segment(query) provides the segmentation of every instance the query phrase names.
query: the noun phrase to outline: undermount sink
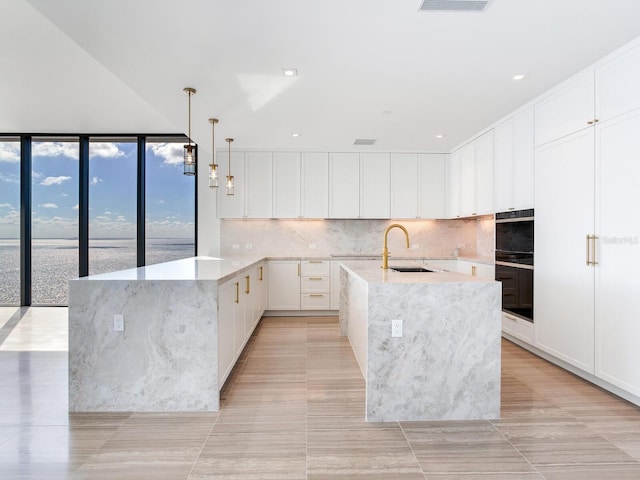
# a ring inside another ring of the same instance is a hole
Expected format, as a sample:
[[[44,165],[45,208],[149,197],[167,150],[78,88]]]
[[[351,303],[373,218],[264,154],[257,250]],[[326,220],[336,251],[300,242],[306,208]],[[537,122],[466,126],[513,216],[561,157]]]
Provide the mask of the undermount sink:
[[[388,267],[392,270],[399,272],[433,272],[433,270],[426,269],[422,267]]]

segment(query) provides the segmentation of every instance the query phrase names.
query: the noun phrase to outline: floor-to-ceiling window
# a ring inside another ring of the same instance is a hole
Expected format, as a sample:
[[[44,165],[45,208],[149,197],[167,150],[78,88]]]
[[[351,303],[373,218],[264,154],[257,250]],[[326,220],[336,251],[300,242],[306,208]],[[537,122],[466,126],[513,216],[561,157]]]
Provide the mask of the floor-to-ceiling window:
[[[68,280],[78,276],[79,264],[78,235],[78,205],[79,183],[78,179],[79,139],[66,137],[57,139],[36,140],[32,142],[32,269],[31,277],[32,293],[32,304],[47,304],[62,305],[67,304]]]
[[[20,301],[20,171],[20,144],[19,139],[11,138],[0,138],[0,305],[18,305]]]
[[[146,264],[154,264],[193,256],[195,252],[195,210],[194,206],[195,188],[195,177],[183,175],[183,142],[147,142],[146,162]]]
[[[135,138],[112,142],[92,139],[89,146],[89,275],[137,267],[136,232],[137,210],[137,144]]]

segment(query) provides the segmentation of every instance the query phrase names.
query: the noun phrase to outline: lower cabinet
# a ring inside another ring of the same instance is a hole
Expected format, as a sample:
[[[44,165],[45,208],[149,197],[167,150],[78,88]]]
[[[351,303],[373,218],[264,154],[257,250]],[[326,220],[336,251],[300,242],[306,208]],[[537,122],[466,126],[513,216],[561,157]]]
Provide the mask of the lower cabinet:
[[[300,310],[329,310],[331,305],[330,286],[331,262],[327,260],[302,260],[301,265],[300,290]]]
[[[300,310],[301,292],[300,271],[301,265],[299,260],[270,260],[268,263],[268,284],[267,291],[268,295],[267,306],[268,310]]]

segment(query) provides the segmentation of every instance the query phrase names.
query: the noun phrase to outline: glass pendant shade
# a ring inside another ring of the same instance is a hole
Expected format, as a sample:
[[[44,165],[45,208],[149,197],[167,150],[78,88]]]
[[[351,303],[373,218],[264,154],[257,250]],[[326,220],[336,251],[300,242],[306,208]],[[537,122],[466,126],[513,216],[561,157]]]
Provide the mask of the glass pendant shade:
[[[210,171],[209,172],[209,187],[212,188],[217,188],[219,185],[219,177],[217,167],[217,165],[212,163],[213,164],[209,164]]]
[[[196,146],[192,145],[184,145],[184,174],[187,175],[192,176],[196,174],[197,156],[197,150]]]
[[[219,177],[218,166],[215,161],[215,125],[220,121],[216,118],[209,118],[209,122],[211,123],[212,127],[212,160],[209,166],[209,188],[218,188],[219,184]]]
[[[235,190],[234,185],[234,176],[229,175],[225,178],[227,179],[226,186],[226,195],[232,196],[233,195]]]

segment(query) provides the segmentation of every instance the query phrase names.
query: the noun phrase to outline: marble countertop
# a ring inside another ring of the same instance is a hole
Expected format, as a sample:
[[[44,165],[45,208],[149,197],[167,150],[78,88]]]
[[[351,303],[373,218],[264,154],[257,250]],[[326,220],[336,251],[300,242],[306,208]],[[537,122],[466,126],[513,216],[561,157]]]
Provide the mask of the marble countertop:
[[[389,262],[390,270],[382,270],[380,261],[343,261],[342,264],[346,270],[371,284],[424,284],[447,283],[491,283],[495,280],[491,280],[459,273],[445,271],[437,267],[431,267],[427,264],[423,265],[416,262],[404,261],[395,260]],[[397,272],[390,269],[394,266],[422,266],[428,269],[435,270],[432,272]]]
[[[221,282],[264,259],[260,258],[224,259],[212,257],[199,256],[142,267],[83,277],[71,281],[118,280],[208,280]]]

